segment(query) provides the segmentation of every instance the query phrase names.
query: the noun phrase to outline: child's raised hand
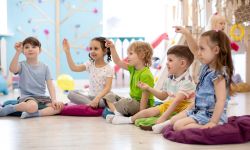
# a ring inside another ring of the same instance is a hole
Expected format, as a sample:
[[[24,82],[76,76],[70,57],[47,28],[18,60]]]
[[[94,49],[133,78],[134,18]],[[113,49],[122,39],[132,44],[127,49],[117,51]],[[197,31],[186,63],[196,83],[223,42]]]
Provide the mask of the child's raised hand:
[[[189,32],[187,29],[181,26],[173,26],[174,29],[175,27],[175,32],[177,33],[188,34]]]
[[[70,52],[70,47],[69,43],[67,39],[64,39],[63,42],[63,48],[65,52],[66,53]]]
[[[104,41],[106,42],[105,45],[105,47],[112,48],[114,48],[115,47],[112,41],[108,40]]]
[[[23,46],[22,42],[17,42],[14,47],[15,47],[16,51],[19,53],[21,53],[23,50]]]
[[[138,87],[143,90],[148,90],[149,86],[145,83],[139,81],[137,84]]]

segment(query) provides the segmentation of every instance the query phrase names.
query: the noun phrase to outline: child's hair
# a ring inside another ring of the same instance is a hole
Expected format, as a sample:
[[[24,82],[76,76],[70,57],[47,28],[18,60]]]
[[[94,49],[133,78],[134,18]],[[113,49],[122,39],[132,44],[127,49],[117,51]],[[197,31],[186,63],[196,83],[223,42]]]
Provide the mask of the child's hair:
[[[207,30],[208,29],[209,30],[216,29],[216,27],[218,23],[220,20],[224,20],[226,23],[226,21],[225,17],[220,14],[217,12],[215,13],[209,18],[209,22]]]
[[[144,61],[144,65],[148,67],[150,67],[152,63],[153,50],[150,44],[146,42],[138,41],[133,42],[128,48],[128,51],[134,51],[138,56],[140,58]]]
[[[41,48],[41,44],[39,40],[37,38],[33,37],[29,37],[25,39],[22,43],[23,47],[25,44],[30,44],[34,46],[38,46],[40,50]]]
[[[100,44],[103,51],[104,52],[106,48],[107,51],[106,52],[107,56],[107,60],[108,62],[112,61],[111,56],[111,52],[109,48],[105,47],[105,44],[107,39],[104,37],[96,37],[90,40],[93,41],[98,41]],[[89,56],[90,60],[95,61],[90,57],[90,53]]]
[[[219,48],[220,49],[218,55],[217,54],[216,66],[216,70],[222,70],[225,65],[226,67],[226,71],[229,77],[229,84],[233,83],[232,78],[232,74],[233,76],[234,69],[231,52],[230,40],[226,34],[222,31],[219,31],[212,30],[202,33],[201,37],[209,37],[210,41],[214,44],[216,44]]]
[[[167,55],[172,54],[178,56],[176,57],[184,58],[187,62],[188,63],[187,66],[188,67],[191,65],[194,59],[194,55],[193,54],[189,48],[188,46],[182,45],[176,45],[172,47],[168,50]]]

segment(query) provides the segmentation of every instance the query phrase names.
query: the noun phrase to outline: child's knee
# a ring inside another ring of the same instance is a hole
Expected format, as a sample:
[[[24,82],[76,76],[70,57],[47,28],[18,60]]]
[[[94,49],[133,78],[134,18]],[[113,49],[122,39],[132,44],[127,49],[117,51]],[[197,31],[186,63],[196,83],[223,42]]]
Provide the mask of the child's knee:
[[[173,124],[177,121],[177,117],[175,116],[174,116],[170,119],[170,123]]]
[[[70,91],[67,97],[67,98],[71,100],[72,99],[74,98],[76,94],[75,91]]]
[[[176,121],[173,125],[173,129],[176,131],[180,131],[182,129],[183,125],[180,121]]]
[[[113,103],[119,100],[120,99],[122,98],[117,95],[111,92],[110,92],[104,96],[103,99],[105,101],[108,103]]]
[[[38,110],[38,104],[34,102],[35,103],[29,103],[27,107],[26,112],[31,113],[37,112]]]

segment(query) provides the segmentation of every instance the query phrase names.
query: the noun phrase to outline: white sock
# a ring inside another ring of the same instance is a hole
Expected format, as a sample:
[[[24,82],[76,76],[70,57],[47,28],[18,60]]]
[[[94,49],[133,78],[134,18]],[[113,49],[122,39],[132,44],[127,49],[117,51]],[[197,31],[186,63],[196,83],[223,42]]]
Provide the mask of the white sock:
[[[112,121],[115,115],[112,114],[108,114],[105,119],[106,119],[106,122],[111,123],[112,123]]]
[[[15,105],[8,105],[4,107],[0,106],[0,117],[6,116],[14,112],[16,112],[16,110]]]
[[[234,105],[238,105],[238,102],[234,99],[232,99],[228,101],[228,104]]]
[[[32,113],[22,112],[22,114],[20,118],[22,119],[34,117],[39,117],[40,115],[39,111],[38,111],[34,113]]]
[[[112,124],[129,124],[133,123],[131,119],[131,117],[118,116],[114,116],[113,121],[112,119]]]
[[[116,110],[114,110],[114,114],[118,116],[123,116],[121,113]]]
[[[164,127],[170,124],[170,120],[168,120],[162,123],[156,124],[153,126],[152,127],[153,133],[157,133],[155,134],[161,133]]]

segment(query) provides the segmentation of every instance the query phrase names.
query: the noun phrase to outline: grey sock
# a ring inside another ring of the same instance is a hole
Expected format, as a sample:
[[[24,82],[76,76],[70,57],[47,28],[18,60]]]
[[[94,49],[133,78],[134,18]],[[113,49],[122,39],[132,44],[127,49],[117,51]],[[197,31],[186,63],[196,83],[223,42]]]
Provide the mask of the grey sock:
[[[25,118],[38,117],[40,116],[39,111],[38,111],[34,113],[31,113],[23,112],[20,118],[25,119]]]
[[[0,107],[0,117],[6,116],[12,113],[16,112],[15,105],[8,105],[4,107]]]

